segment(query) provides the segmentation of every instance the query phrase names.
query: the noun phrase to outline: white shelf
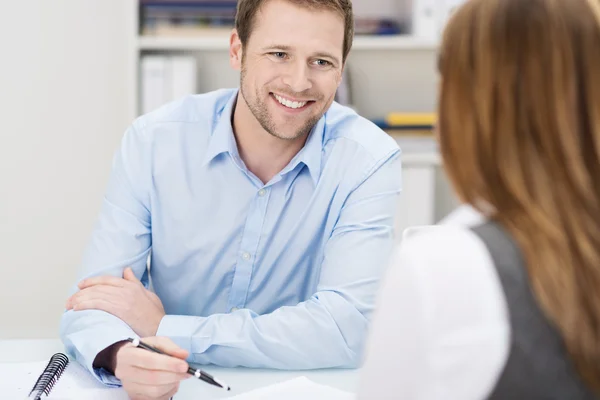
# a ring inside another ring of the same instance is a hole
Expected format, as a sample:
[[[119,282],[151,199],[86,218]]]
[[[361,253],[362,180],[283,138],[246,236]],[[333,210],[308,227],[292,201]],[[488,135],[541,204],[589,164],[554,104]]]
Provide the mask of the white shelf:
[[[228,48],[229,40],[228,36],[221,35],[209,36],[180,38],[172,37],[138,37],[138,48],[141,50],[148,50],[165,51],[169,50],[174,51],[189,51],[212,50],[225,50]]]
[[[436,152],[414,153],[409,152],[404,154],[404,151],[401,155],[402,165],[406,167],[410,167],[425,166],[425,167],[440,166],[442,165],[441,155]]]
[[[138,37],[138,50],[171,51],[206,51],[227,50],[229,43],[229,36],[220,34],[195,37],[184,37],[180,38],[172,37],[158,37],[142,36]],[[406,36],[356,36],[354,41],[353,50],[434,50],[438,47],[434,41]]]
[[[390,36],[359,36],[354,37],[353,50],[435,50],[438,46],[435,41],[412,37],[408,35]]]

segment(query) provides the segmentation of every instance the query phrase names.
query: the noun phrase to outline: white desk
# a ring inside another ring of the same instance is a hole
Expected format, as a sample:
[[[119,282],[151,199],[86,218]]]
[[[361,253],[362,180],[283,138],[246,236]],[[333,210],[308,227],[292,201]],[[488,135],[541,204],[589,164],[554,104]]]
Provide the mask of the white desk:
[[[358,370],[334,370],[300,371],[280,371],[237,368],[228,369],[211,366],[202,366],[203,369],[221,379],[231,386],[232,390],[228,392],[193,379],[188,379],[182,383],[179,393],[175,396],[175,400],[196,399],[202,399],[209,400],[229,397],[272,384],[301,376],[305,376],[317,383],[323,384],[350,392],[355,392],[357,384]],[[54,353],[65,351],[60,340],[0,340],[0,363],[19,362],[47,361]]]

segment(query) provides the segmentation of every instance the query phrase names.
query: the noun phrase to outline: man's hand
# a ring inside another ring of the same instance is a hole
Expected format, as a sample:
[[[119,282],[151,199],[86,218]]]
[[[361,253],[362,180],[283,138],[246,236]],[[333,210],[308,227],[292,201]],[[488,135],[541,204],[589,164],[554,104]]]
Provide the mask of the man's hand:
[[[105,311],[119,318],[126,323],[141,337],[147,337],[154,336],[165,313],[162,303],[156,295],[145,288],[141,282],[136,278],[130,267],[124,271],[123,278],[119,278],[112,276],[103,276],[86,279],[77,284],[80,290],[67,300],[66,308],[76,311],[94,309]]]
[[[131,344],[127,343],[117,350],[115,376],[121,380],[124,389],[132,400],[159,400],[171,398],[179,389],[180,381],[188,378],[192,375],[187,374],[188,364],[184,360],[188,357],[188,352],[180,348],[169,339],[165,337],[150,337],[141,339],[146,343],[163,351],[171,356],[159,354],[150,351],[135,347]]]

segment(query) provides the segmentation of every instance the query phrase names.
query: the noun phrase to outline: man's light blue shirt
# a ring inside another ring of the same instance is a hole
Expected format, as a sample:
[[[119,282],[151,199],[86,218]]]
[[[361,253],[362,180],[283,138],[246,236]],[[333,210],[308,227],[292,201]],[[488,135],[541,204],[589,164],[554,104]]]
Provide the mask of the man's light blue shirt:
[[[150,280],[166,311],[156,335],[168,337],[190,353],[188,361],[195,363],[285,369],[307,369],[331,367],[356,367],[359,363],[379,283],[393,245],[393,224],[401,186],[400,152],[394,140],[370,122],[335,102],[312,130],[304,147],[281,172],[264,185],[246,166],[239,156],[231,121],[238,90],[222,90],[184,98],[137,119],[127,131],[116,154],[102,209],[83,260],[81,278],[102,275],[121,276],[128,265],[146,285]],[[104,370],[96,370],[91,366],[98,352],[112,344],[136,335],[129,326],[116,317],[100,310],[66,311],[61,322],[61,337],[68,351],[107,385],[119,382]]]

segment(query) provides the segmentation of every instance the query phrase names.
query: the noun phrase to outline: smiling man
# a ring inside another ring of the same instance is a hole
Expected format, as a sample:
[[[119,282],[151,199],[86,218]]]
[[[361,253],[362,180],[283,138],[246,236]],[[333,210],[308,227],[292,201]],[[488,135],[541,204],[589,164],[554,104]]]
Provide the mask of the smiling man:
[[[400,153],[394,141],[370,122],[333,101],[353,39],[353,18],[350,0],[239,0],[236,27],[230,38],[230,60],[233,67],[242,71],[240,90],[223,90],[184,98],[137,119],[126,133],[116,158],[101,213],[84,258],[80,283],[69,299],[61,324],[61,336],[69,352],[106,384],[122,384],[132,397],[168,398],[177,388],[186,359],[190,362],[235,366],[299,369],[358,366],[378,286],[393,244],[393,221],[401,186]],[[133,348],[123,340],[140,336],[181,360]],[[146,290],[150,280],[154,291]]]

